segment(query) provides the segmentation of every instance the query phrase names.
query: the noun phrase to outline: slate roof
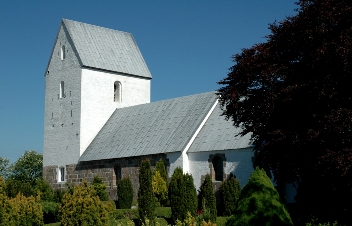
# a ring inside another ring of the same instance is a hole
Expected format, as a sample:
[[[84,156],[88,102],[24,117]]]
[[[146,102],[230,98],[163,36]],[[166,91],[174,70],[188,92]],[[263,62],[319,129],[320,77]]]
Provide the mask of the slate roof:
[[[244,136],[235,136],[241,132],[241,128],[233,126],[232,120],[227,121],[225,116],[222,116],[222,111],[219,104],[218,104],[196,137],[194,141],[188,150],[188,152],[199,152],[208,151],[227,150],[231,150],[249,148],[253,147],[251,140],[251,134],[247,134]]]
[[[87,161],[145,155],[163,153],[182,151],[185,147],[209,111],[216,101],[216,96],[215,92],[194,95],[161,101],[140,105],[118,109],[117,108],[110,118],[86,150],[81,156],[79,161]]]
[[[152,77],[150,72],[134,39],[131,33],[124,32],[97,26],[65,19],[62,19],[62,23],[66,28],[73,42],[83,66],[128,74],[148,78]]]

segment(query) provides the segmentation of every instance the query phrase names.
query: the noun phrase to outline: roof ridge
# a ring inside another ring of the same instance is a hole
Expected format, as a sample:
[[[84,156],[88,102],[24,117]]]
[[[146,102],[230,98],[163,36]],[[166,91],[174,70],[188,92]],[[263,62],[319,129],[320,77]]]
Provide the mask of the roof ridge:
[[[67,21],[71,22],[84,24],[87,25],[94,27],[100,28],[108,30],[115,31],[123,33],[126,33],[132,35],[132,33],[130,32],[123,31],[111,28],[109,28],[105,27],[92,24],[78,21],[68,19],[64,18],[62,18],[63,23],[64,22]]]

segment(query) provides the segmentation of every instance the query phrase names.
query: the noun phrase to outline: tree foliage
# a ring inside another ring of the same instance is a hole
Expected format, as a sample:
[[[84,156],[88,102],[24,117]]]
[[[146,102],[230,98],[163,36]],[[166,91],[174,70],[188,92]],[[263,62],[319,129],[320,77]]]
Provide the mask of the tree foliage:
[[[153,192],[158,201],[159,205],[163,205],[166,203],[168,194],[168,190],[166,181],[163,178],[158,170],[155,170],[153,176],[152,182]]]
[[[162,159],[161,159],[156,163],[155,170],[155,171],[159,171],[160,174],[163,179],[166,183],[167,185],[168,183],[168,178],[165,165]]]
[[[103,201],[108,201],[109,199],[108,193],[107,193],[106,189],[106,185],[100,177],[96,175],[97,176],[94,176],[93,180],[91,185],[96,192],[96,193],[102,202]]]
[[[9,173],[8,170],[9,163],[9,159],[5,158],[4,158],[0,156],[0,177],[4,178],[5,179],[7,178]]]
[[[76,225],[97,225],[99,226],[108,225],[108,218],[109,212],[106,207],[99,198],[96,194],[96,192],[92,186],[88,186],[87,182],[83,181],[81,185],[75,186],[72,194],[69,192],[65,193],[62,202],[59,212],[61,215],[61,226]]]
[[[225,226],[240,226],[244,225],[253,226],[261,225],[265,226],[276,225],[293,225],[293,224],[289,215],[283,204],[280,202],[280,198],[278,193],[267,175],[264,170],[257,167],[252,174],[249,179],[249,180],[242,190],[239,198],[237,207],[233,216],[228,219]]]
[[[14,180],[31,183],[33,185],[35,184],[35,180],[39,178],[42,178],[43,160],[43,155],[33,150],[31,151],[25,151],[25,152],[14,164],[10,166],[10,178]]]
[[[152,182],[152,172],[150,167],[150,163],[149,159],[145,159],[147,160],[142,160],[140,167],[140,171],[139,178],[140,187],[138,191],[138,205],[139,215],[141,220],[144,225],[146,225],[146,220],[148,219],[151,225],[153,225],[155,221],[155,215],[156,199],[153,193]]]
[[[200,189],[199,196],[202,210],[204,211],[202,212],[208,212],[211,222],[215,223],[216,221],[217,212],[216,205],[216,199],[213,188],[212,181],[209,174],[207,174],[204,181],[201,186]]]
[[[265,42],[253,46],[233,56],[234,66],[231,67],[227,77],[218,83],[224,86],[219,89],[220,100],[224,108],[224,114],[233,121],[236,126],[242,126],[243,130],[242,135],[252,132],[257,162],[261,167],[272,170],[277,180],[289,182],[300,180],[307,188],[313,186],[311,193],[301,197],[301,201],[309,196],[316,204],[314,208],[322,206],[322,210],[328,210],[328,206],[337,205],[343,209],[352,209],[350,201],[352,197],[352,123],[352,94],[350,90],[352,49],[352,2],[345,0],[300,0],[298,4],[297,15],[289,17],[278,23],[271,24],[269,28],[271,32]],[[333,193],[326,199],[317,196],[316,190],[321,188],[328,189],[322,193]]]
[[[193,216],[195,215],[197,208],[197,196],[193,181],[193,177],[188,174],[183,175],[183,170],[178,166],[174,171],[169,184],[169,188],[168,192],[172,213],[172,218],[175,223],[178,220],[183,221],[187,218],[187,213],[189,213]]]
[[[235,177],[231,177],[227,180],[226,180],[221,184],[219,189],[220,193],[222,215],[227,216],[229,216],[233,214],[236,207],[236,204],[240,194],[240,182]]]
[[[127,178],[122,178],[118,183],[117,188],[118,204],[118,208],[123,209],[130,209],[132,205],[133,197],[133,188],[132,183],[129,177],[125,177]]]

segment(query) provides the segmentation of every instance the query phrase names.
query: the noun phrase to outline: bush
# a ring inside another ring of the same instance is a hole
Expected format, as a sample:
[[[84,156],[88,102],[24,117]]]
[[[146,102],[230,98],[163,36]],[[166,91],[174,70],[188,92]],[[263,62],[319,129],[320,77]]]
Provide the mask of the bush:
[[[40,197],[42,201],[46,201],[50,202],[53,201],[54,195],[53,189],[51,187],[49,183],[42,178],[36,180],[34,190],[37,194],[38,190],[40,193]]]
[[[249,180],[242,190],[238,202],[238,206],[236,207],[234,215],[230,217],[226,223],[226,226],[255,225],[293,225],[293,224],[289,215],[283,204],[280,202],[280,198],[278,193],[267,175],[264,170],[257,167],[252,174],[249,179]]]
[[[153,177],[152,182],[153,193],[157,199],[159,206],[162,206],[166,204],[167,200],[168,190],[166,181],[163,179],[158,170],[157,169],[154,173]]]
[[[80,186],[75,186],[72,194],[68,192],[64,195],[59,211],[61,215],[61,226],[72,225],[108,225],[108,217],[109,213],[106,207],[100,200],[96,195],[96,191],[92,187],[88,185],[84,180]]]
[[[55,189],[53,192],[53,201],[57,203],[61,203],[64,195],[66,192],[63,190],[59,189]]]
[[[184,175],[181,168],[177,167],[174,172],[171,178],[169,185],[169,197],[172,213],[172,218],[175,223],[177,220],[184,221],[187,216],[188,211],[194,217],[196,212],[197,206],[197,199],[196,190],[194,186],[192,176],[188,174]]]
[[[45,201],[43,201],[41,202],[43,214],[44,224],[54,223],[59,221],[59,209],[60,203]]]
[[[144,225],[146,225],[146,220],[148,219],[149,220],[151,225],[153,225],[155,221],[154,222],[155,215],[156,199],[153,193],[152,182],[152,173],[150,167],[150,163],[149,159],[145,159],[147,160],[142,160],[140,167],[140,171],[139,178],[140,187],[138,191],[138,205],[139,215],[141,220]]]
[[[117,189],[117,194],[118,198],[117,203],[117,208],[122,209],[126,209],[131,208],[133,199],[133,189],[131,181],[128,177],[122,179],[118,182]]]
[[[128,219],[130,220],[139,219],[139,214],[138,209],[116,209],[111,215],[111,217],[117,220],[120,219]]]
[[[235,213],[234,212],[236,207],[236,203],[239,197],[240,193],[240,182],[233,177],[230,177],[230,178],[222,183],[219,188],[220,194],[221,205],[220,208],[223,216],[230,216]]]
[[[34,190],[29,182],[24,182],[17,180],[9,179],[6,181],[6,185],[5,187],[7,196],[11,198],[14,198],[20,193],[27,197],[31,196],[35,196],[36,194]]]
[[[96,175],[93,179],[92,184],[91,186],[93,187],[100,199],[100,201],[108,201],[109,199],[108,193],[107,193],[106,189],[106,185],[100,177]]]
[[[210,220],[215,223],[216,221],[217,212],[216,205],[216,198],[214,193],[213,188],[212,182],[210,177],[209,174],[207,174],[203,183],[200,188],[199,199],[200,197],[200,203],[202,204],[201,209],[203,210],[203,214],[209,214],[209,219],[205,218],[206,221]]]
[[[0,220],[0,225],[14,225],[31,226],[33,225],[40,226],[44,225],[42,207],[40,203],[40,198],[38,195],[35,199],[33,196],[29,197],[25,197],[20,192],[16,197],[5,200],[4,206],[5,211],[4,211]]]

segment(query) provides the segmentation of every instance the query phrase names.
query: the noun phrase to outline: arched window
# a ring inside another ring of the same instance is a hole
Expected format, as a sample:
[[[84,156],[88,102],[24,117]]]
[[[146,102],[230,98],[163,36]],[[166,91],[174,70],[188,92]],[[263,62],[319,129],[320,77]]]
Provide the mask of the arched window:
[[[66,55],[65,52],[65,45],[63,45],[62,44],[60,53],[61,59],[62,60],[64,60]]]
[[[57,179],[58,177],[58,182],[64,182],[65,180],[65,167],[59,167],[58,172],[58,176]]]
[[[116,102],[121,103],[122,101],[122,86],[120,82],[119,81],[115,81],[114,84],[114,102]]]
[[[60,89],[59,98],[61,98],[65,97],[64,90],[64,81],[61,81],[60,84]]]

